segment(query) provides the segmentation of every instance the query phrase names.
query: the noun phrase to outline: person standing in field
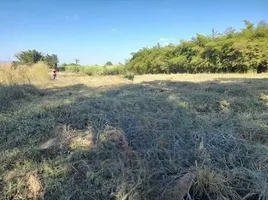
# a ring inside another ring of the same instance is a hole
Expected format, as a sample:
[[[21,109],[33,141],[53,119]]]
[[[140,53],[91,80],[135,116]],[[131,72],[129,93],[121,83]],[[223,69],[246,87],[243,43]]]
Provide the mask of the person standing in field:
[[[52,71],[53,75],[53,80],[56,80],[57,76],[57,71],[55,67]]]

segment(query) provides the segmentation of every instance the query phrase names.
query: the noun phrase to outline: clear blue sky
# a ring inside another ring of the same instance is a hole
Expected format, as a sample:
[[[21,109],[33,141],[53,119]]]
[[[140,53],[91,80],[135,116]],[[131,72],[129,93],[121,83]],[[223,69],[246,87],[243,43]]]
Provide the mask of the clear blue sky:
[[[45,53],[54,53],[58,55],[61,62],[73,62],[75,58],[79,58],[82,64],[103,64],[110,59],[113,63],[121,62],[130,57],[130,53],[138,50],[143,47],[151,47],[159,42],[163,45],[167,43],[173,43],[177,44],[182,39],[189,39],[197,33],[210,34],[213,27],[216,31],[223,31],[228,27],[232,27],[239,31],[243,26],[243,20],[248,20],[255,23],[261,20],[268,20],[268,0],[262,0],[179,0],[0,0],[0,60],[5,61],[9,61],[14,59],[13,54],[21,50],[36,49]]]

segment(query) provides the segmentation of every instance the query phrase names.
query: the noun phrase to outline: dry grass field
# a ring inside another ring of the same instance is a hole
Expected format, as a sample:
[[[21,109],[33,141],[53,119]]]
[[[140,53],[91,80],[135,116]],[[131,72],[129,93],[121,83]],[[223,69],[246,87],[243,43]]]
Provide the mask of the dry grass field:
[[[0,199],[42,199],[51,200],[60,199],[77,200],[81,199],[96,200],[102,199],[121,200],[160,200],[199,199],[268,200],[268,74],[245,74],[151,75],[135,76],[134,82],[119,76],[79,76],[75,74],[59,74],[58,80],[54,81],[47,79],[33,79],[23,84],[2,82],[0,89]]]

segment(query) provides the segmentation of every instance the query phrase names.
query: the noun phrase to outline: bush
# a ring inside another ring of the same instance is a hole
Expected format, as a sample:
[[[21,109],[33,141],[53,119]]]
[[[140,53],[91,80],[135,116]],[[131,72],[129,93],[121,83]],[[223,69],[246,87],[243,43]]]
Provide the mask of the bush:
[[[135,76],[134,73],[128,73],[123,77],[129,80],[132,80],[133,81]]]
[[[58,67],[59,71],[66,71],[66,67],[62,65]]]

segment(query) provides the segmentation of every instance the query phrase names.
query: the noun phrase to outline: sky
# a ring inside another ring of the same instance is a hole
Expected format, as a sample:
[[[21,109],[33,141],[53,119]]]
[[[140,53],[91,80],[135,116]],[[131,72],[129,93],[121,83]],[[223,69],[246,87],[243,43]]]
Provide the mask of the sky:
[[[124,63],[125,59],[130,58],[130,53],[135,52],[144,47],[151,47],[159,43],[165,45],[170,43],[177,44],[183,39],[190,39],[198,33],[205,34],[210,34],[213,28],[219,32],[223,32],[226,28],[231,27],[237,30],[243,29],[244,25],[243,20],[248,20],[254,23],[264,20],[268,23],[268,0],[168,0],[0,0],[0,61],[11,61],[15,59],[14,54],[24,50],[35,49],[45,54],[54,54],[58,55],[60,62],[74,62],[75,59],[79,59],[81,64],[98,65],[111,61],[115,64],[119,62]]]

